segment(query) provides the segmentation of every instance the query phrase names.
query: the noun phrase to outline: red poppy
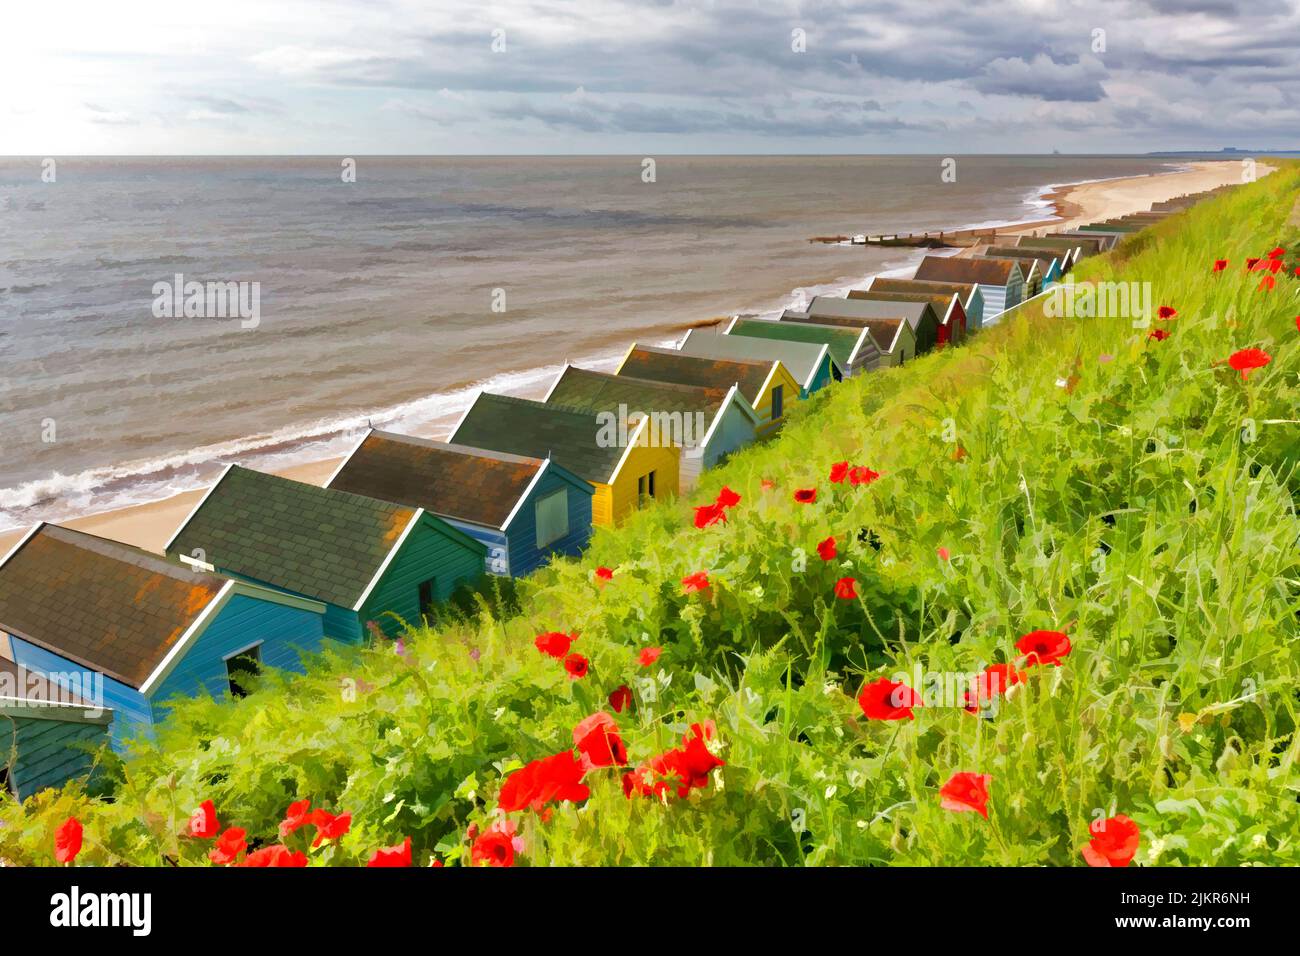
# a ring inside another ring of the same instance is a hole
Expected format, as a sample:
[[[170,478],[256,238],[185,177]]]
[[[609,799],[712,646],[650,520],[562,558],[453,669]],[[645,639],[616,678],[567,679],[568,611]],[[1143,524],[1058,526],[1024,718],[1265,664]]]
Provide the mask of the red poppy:
[[[1140,829],[1134,821],[1122,814],[1100,821],[1094,821],[1090,828],[1091,840],[1080,851],[1089,865],[1093,867],[1127,867],[1135,855],[1140,842]]]
[[[648,667],[654,664],[658,659],[662,653],[662,648],[658,647],[643,648],[638,655],[638,663],[643,667]]]
[[[966,772],[959,772],[954,774],[940,790],[941,807],[954,812],[975,812],[987,819],[988,786],[992,779],[991,775]]]
[[[1264,367],[1271,362],[1271,356],[1265,351],[1255,348],[1250,348],[1234,352],[1227,362],[1234,370],[1240,371],[1243,381],[1247,379],[1248,374],[1251,370]]]
[[[259,849],[251,853],[241,862],[236,866],[251,868],[302,868],[308,866],[308,858],[304,853],[292,851],[280,843]]]
[[[936,551],[938,557],[942,560],[946,562],[950,560],[950,552],[948,548],[943,546],[939,546]]]
[[[1215,273],[1224,271],[1229,263],[1227,259],[1219,259],[1214,261],[1213,270]]]
[[[829,481],[834,484],[842,483],[848,475],[850,468],[849,462],[845,461],[841,461],[833,464],[829,474]]]
[[[290,804],[286,812],[285,818],[279,825],[279,832],[282,838],[304,826],[310,822],[310,799],[305,799]]]
[[[55,832],[55,860],[60,863],[68,863],[73,862],[82,849],[83,839],[83,825],[75,818],[68,818]]]
[[[376,850],[371,856],[366,864],[367,868],[406,868],[412,865],[411,839],[408,835],[402,844]]]
[[[628,755],[616,724],[611,716],[603,712],[598,712],[582,720],[573,730],[574,743],[581,756],[581,764],[584,771],[596,768],[628,764]]]
[[[594,573],[596,578],[607,581],[613,579],[613,570],[604,566],[599,566]]]
[[[1300,331],[1300,316],[1296,316],[1295,323],[1298,331]],[[1297,274],[1300,274],[1300,269],[1298,269]]]
[[[716,503],[695,507],[694,524],[697,529],[705,528],[719,522],[726,522],[725,508]]]
[[[829,561],[834,559],[837,555],[837,550],[836,541],[834,536],[830,536],[817,545],[817,552],[820,558],[824,561]]]
[[[1061,660],[1071,652],[1071,644],[1068,636],[1062,632],[1043,630],[1036,630],[1021,637],[1016,644],[1019,651],[1026,656],[1025,667],[1050,664],[1060,666]]]
[[[682,590],[683,594],[688,594],[705,591],[710,587],[710,582],[706,571],[699,571],[687,576],[682,579]]]
[[[317,847],[327,840],[338,840],[349,831],[352,817],[352,813],[345,813],[334,815],[322,809],[318,809],[311,814],[309,822],[317,828],[317,834],[312,846]]]
[[[555,801],[582,802],[590,796],[589,788],[581,782],[585,772],[582,762],[568,749],[552,756],[532,761],[509,776],[503,784],[498,797],[498,807],[506,813],[529,808],[539,813],[548,803]]]
[[[568,653],[572,642],[577,639],[577,634],[565,634],[561,632],[547,632],[535,637],[535,645],[539,652],[560,660]]]
[[[1025,678],[1024,674],[1009,664],[995,664],[985,668],[984,672],[973,680],[971,688],[966,691],[964,697],[965,702],[964,709],[969,713],[978,714],[983,703],[1001,697],[1011,686],[1024,682]]]
[[[215,840],[213,848],[209,851],[209,858],[212,863],[219,865],[227,865],[234,862],[247,847],[246,832],[243,828],[231,827],[226,830]]]
[[[608,701],[616,713],[620,713],[630,705],[632,701],[632,694],[628,685],[621,685],[608,695]]]
[[[1154,329],[1149,333],[1148,340],[1153,339],[1157,341],[1162,341],[1167,339],[1171,336],[1168,331],[1161,329]]]
[[[891,681],[885,676],[864,685],[857,698],[860,707],[867,719],[890,720],[914,720],[913,708],[924,706],[920,695],[903,683]]]
[[[1255,291],[1272,291],[1276,286],[1276,281],[1273,275],[1264,275],[1261,280]]]
[[[725,509],[737,505],[741,500],[741,496],[728,487],[724,486],[720,491],[717,497],[716,504]]]
[[[849,577],[845,577],[838,580],[834,586],[834,592],[837,598],[845,600],[851,600],[858,597],[855,578]]]
[[[693,724],[683,739],[683,746],[658,755],[624,776],[623,785],[625,796],[630,797],[634,794],[664,799],[673,792],[680,798],[686,798],[692,788],[701,789],[707,787],[712,769],[724,766],[725,762],[708,750],[707,741],[714,736],[712,722]]]
[[[509,867],[513,865],[515,852],[514,839],[514,826],[508,821],[501,821],[478,836],[473,842],[471,848],[471,860],[475,866]]]
[[[575,680],[583,678],[587,675],[589,668],[589,662],[587,658],[577,653],[567,655],[564,660],[564,668],[571,679]]]
[[[202,839],[210,839],[216,836],[220,829],[213,801],[207,799],[193,813],[189,822],[189,836]]]
[[[1161,320],[1167,320],[1173,318],[1178,314],[1176,309],[1162,304],[1157,311],[1157,317]]]
[[[1258,258],[1247,258],[1246,263],[1246,269],[1249,271],[1254,271],[1256,266],[1261,260]]]
[[[869,485],[880,477],[880,474],[869,468],[860,466],[852,469],[849,476],[850,485]]]
[[[817,493],[816,488],[808,488],[806,489],[799,489],[795,491],[793,496],[795,501],[801,503],[816,503]]]
[[[1285,254],[1285,249],[1281,247],[1276,247],[1267,254],[1269,259],[1277,260],[1282,258]]]

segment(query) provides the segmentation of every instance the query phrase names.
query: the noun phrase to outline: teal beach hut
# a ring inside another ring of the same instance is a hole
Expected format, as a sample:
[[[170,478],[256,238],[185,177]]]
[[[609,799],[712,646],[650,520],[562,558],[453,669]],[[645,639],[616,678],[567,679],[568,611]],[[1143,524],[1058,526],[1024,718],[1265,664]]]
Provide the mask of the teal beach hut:
[[[390,636],[402,631],[402,622],[417,626],[428,606],[445,600],[460,586],[477,580],[483,573],[487,548],[457,528],[419,508],[320,487],[231,465],[207,493],[166,546],[167,554],[198,569],[213,571],[325,603],[325,636],[355,643],[378,629]]]
[[[107,726],[114,746],[165,718],[168,701],[180,695],[245,693],[248,674],[264,667],[300,670],[300,654],[321,648],[324,604],[231,578],[187,568],[140,549],[55,525],[41,524],[32,529],[0,566],[0,651],[16,667],[38,676],[66,697],[67,712]],[[20,741],[17,782],[66,773],[54,757],[38,757]],[[30,711],[32,693],[24,693]]]
[[[373,430],[366,434],[325,485],[329,488],[423,509],[473,537],[487,548],[487,571],[498,575],[523,576],[546,562],[553,554],[576,556],[586,547],[591,534],[593,485],[551,460],[522,456]]]

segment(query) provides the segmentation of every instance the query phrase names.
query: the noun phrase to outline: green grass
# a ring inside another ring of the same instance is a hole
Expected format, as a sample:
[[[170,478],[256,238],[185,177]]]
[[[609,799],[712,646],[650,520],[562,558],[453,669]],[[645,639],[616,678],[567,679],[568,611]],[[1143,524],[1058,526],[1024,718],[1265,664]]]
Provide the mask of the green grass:
[[[1299,279],[1263,293],[1242,263],[1282,243],[1295,259],[1300,236],[1284,224],[1300,190],[1300,170],[1291,167],[1132,237],[1112,255],[1084,261],[1075,279],[1151,282],[1157,303],[1178,308],[1168,341],[1153,342],[1128,319],[1048,319],[1034,306],[952,350],[846,383],[799,406],[781,435],[711,472],[689,502],[666,502],[598,535],[584,560],[561,563],[520,584],[517,611],[442,623],[409,636],[402,657],[391,646],[315,657],[306,676],[267,676],[247,700],[182,702],[154,743],[111,766],[97,796],[77,785],[0,807],[0,857],[19,863],[51,863],[54,827],[75,813],[87,826],[82,863],[203,862],[206,845],[178,836],[198,802],[213,798],[222,821],[268,840],[291,799],[355,814],[352,833],[314,853],[317,862],[351,863],[411,835],[419,861],[468,862],[467,827],[491,824],[500,783],[514,767],[572,746],[571,728],[624,682],[634,689],[635,708],[617,717],[633,763],[676,744],[692,722],[713,719],[724,767],[686,800],[625,799],[617,771],[595,771],[586,803],[512,815],[525,844],[516,862],[532,865],[1079,865],[1092,820],[1123,812],[1142,826],[1138,865],[1300,864],[1297,709],[1300,683],[1300,383]],[[1074,647],[1062,668],[1039,668],[987,719],[949,707],[923,707],[912,722],[866,721],[854,698],[865,678],[914,671],[964,674],[1015,657],[1015,639],[1034,628],[1068,631]],[[989,819],[941,809],[937,790],[955,770],[991,773]],[[592,671],[576,682],[532,646],[536,633],[575,630]],[[726,525],[694,529],[687,504],[708,502],[724,483],[743,495]],[[827,483],[829,465],[844,458],[883,473],[864,489]],[[1241,347],[1265,348],[1273,362],[1245,380],[1221,362]],[[706,568],[713,593],[682,596],[680,578]],[[855,576],[862,599],[836,600],[833,583]],[[650,644],[666,648],[656,666],[639,668],[636,653]],[[833,534],[842,558],[822,563],[814,546]],[[792,490],[815,485],[816,504],[795,504]],[[591,576],[598,564],[616,569],[603,589]],[[1232,260],[1226,273],[1211,274],[1215,258]]]

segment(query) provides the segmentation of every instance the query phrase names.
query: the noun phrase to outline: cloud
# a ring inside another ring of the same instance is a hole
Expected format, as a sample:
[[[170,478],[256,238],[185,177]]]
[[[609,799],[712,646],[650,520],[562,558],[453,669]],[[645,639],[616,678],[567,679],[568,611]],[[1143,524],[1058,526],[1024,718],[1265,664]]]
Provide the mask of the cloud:
[[[1027,61],[1018,57],[997,59],[991,62],[981,76],[974,79],[971,85],[985,93],[1020,96],[1051,101],[1096,102],[1106,98],[1101,82],[1106,76],[1106,68],[1093,56],[1083,57],[1071,63],[1059,62],[1044,54],[1040,54]]]

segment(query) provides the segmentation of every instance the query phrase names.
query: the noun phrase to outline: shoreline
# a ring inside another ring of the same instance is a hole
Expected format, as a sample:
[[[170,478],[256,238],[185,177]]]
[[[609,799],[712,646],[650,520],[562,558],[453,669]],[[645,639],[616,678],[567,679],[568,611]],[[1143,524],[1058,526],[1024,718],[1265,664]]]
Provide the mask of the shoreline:
[[[989,227],[1006,234],[1020,234],[1046,228],[1060,230],[1149,208],[1152,203],[1238,181],[1240,164],[1232,160],[1189,162],[1167,172],[1068,184],[1048,184],[1040,194],[1024,203],[1044,203],[1044,215],[1029,221],[1008,221]],[[68,527],[107,537],[158,553],[205,492],[206,486],[157,499],[62,520]],[[336,455],[267,470],[279,475],[314,484],[324,484],[343,457]],[[843,276],[831,282],[814,283],[802,289],[852,287],[861,285],[868,277],[906,268],[929,250],[899,250],[904,266],[888,266],[858,278]],[[676,340],[686,328],[710,325],[722,319],[705,318],[669,327],[645,329],[642,335],[647,338],[672,331]],[[527,382],[551,367],[500,373],[489,377],[475,392],[495,381],[516,379]],[[0,531],[0,557],[26,534],[26,527]],[[546,391],[526,384],[516,391],[494,385],[496,390],[537,398]],[[433,422],[422,437],[446,438],[446,424]],[[576,359],[586,366],[608,361],[599,355]],[[1260,166],[1260,176],[1272,169]]]

